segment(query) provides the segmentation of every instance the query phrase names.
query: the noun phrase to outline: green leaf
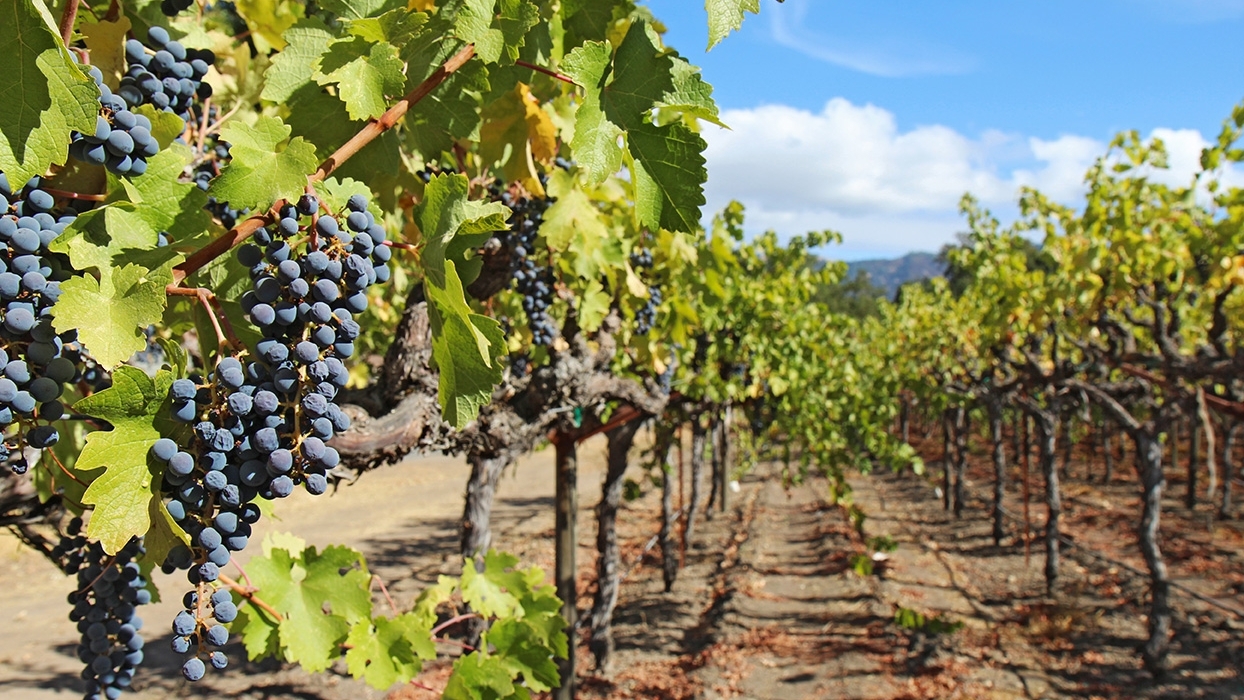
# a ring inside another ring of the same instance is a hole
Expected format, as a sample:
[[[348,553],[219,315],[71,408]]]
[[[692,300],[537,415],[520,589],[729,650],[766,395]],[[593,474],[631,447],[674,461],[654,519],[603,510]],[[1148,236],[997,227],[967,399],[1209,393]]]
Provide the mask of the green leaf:
[[[150,325],[161,321],[167,299],[165,289],[172,281],[172,261],[154,270],[133,264],[102,270],[99,279],[89,275],[72,277],[61,284],[62,295],[54,307],[54,328],[61,333],[77,328],[79,338],[95,359],[108,369],[119,365],[148,345],[143,330]]]
[[[712,97],[712,86],[702,80],[700,70],[681,58],[674,58],[671,65],[672,88],[663,95],[656,105],[659,123],[667,123],[675,116],[689,116],[707,121],[722,127],[727,127],[719,118],[718,108]]]
[[[350,120],[344,103],[312,82],[298,90],[288,103],[290,109],[289,122],[294,134],[305,138],[314,144],[318,153],[331,153],[359,131],[367,122]],[[372,185],[405,169],[400,156],[400,136],[397,130],[389,130],[366,146],[355,156],[343,164],[336,172],[336,176],[354,178]]]
[[[467,250],[478,247],[489,238],[488,234],[505,229],[510,210],[500,203],[468,199],[469,185],[465,175],[441,175],[432,178],[425,187],[423,200],[416,214],[425,244],[421,259],[427,278],[432,285],[444,288],[446,284],[445,260],[451,260],[462,265]]]
[[[350,119],[361,120],[378,117],[389,108],[387,96],[402,94],[405,85],[404,64],[398,56],[398,50],[388,42],[374,43],[360,37],[333,42],[315,65],[314,79],[322,86],[337,85],[339,98],[346,103]]]
[[[193,153],[186,145],[172,144],[148,160],[147,176],[122,182],[130,201],[137,205],[134,212],[157,232],[164,231],[176,240],[193,237],[208,229],[211,223],[211,215],[203,209],[207,202],[207,194],[192,183],[180,181],[179,176],[193,160]]]
[[[745,11],[756,14],[760,11],[759,0],[705,0],[705,6],[708,16],[708,26],[709,34],[707,50],[710,50],[731,32],[739,29],[743,23]]]
[[[673,60],[658,47],[648,25],[642,22],[635,22],[630,28],[613,59],[613,79],[603,91],[602,102],[603,108],[610,121],[628,131],[648,123],[651,111],[674,86],[672,80]]]
[[[319,4],[323,9],[336,15],[343,19],[351,19],[355,20],[372,16],[396,7],[403,7],[406,3],[399,0],[322,0]],[[395,10],[400,13],[406,10]]]
[[[253,40],[261,53],[267,53],[271,50],[281,51],[287,46],[281,35],[304,15],[305,7],[295,0],[238,0],[235,4],[238,14],[244,18],[251,30]]]
[[[78,401],[73,407],[76,412],[107,421],[113,429],[90,432],[76,464],[78,471],[106,470],[92,480],[83,497],[83,504],[96,506],[88,525],[87,536],[99,539],[106,552],[115,553],[133,537],[143,536],[155,526],[165,541],[157,543],[167,547],[169,535],[179,539],[186,537],[169,518],[160,497],[161,472],[149,457],[149,449],[162,435],[160,428],[163,423],[157,417],[165,403],[173,378],[170,372],[160,371],[153,379],[137,368],[122,366],[113,371],[111,387]]]
[[[582,237],[588,240],[598,241],[608,237],[609,232],[605,220],[588,195],[578,188],[572,187],[559,192],[557,200],[547,210],[540,231],[550,249],[557,251],[567,251],[576,237]]]
[[[211,184],[210,194],[220,200],[229,202],[236,208],[266,209],[278,200],[298,197],[307,186],[307,176],[314,172],[318,166],[314,145],[300,137],[290,138],[291,128],[275,117],[261,116],[253,126],[237,121],[230,121],[221,129],[220,138],[231,143],[231,161]]]
[[[318,16],[303,19],[285,31],[282,36],[287,45],[285,49],[277,54],[264,75],[264,87],[260,98],[277,103],[283,103],[289,100],[298,89],[311,83],[314,72],[313,66],[328,49],[329,45],[336,37]]]
[[[680,122],[661,126],[645,124],[628,131],[628,147],[643,171],[634,173],[640,193],[636,200],[660,204],[659,209],[653,206],[641,207],[640,216],[643,223],[654,230],[659,227],[673,231],[692,232],[699,228],[700,208],[705,202],[702,185],[708,180],[703,153],[707,145],[701,136]]]
[[[442,175],[431,179],[425,188],[423,201],[416,215],[426,244],[421,257],[433,336],[433,359],[439,370],[439,399],[444,419],[459,428],[474,418],[491,397],[492,389],[502,376],[502,369],[497,359],[506,352],[504,335],[494,319],[474,313],[467,303],[457,264],[464,264],[466,251],[483,243],[491,232],[504,229],[509,210],[501,204],[469,200],[467,179],[461,175]]]
[[[430,633],[431,625],[423,624],[414,613],[407,613],[394,618],[359,619],[351,629],[345,643],[348,648],[346,660],[351,675],[368,683],[373,688],[386,690],[395,683],[406,683],[422,670],[422,661],[436,659],[436,649]]]
[[[477,133],[480,123],[480,94],[488,90],[489,86],[487,68],[480,62],[469,62],[452,75],[440,86],[411,109],[405,118],[406,136],[411,147],[432,159],[450,150],[457,139],[468,139]]]
[[[562,61],[561,71],[585,89],[583,100],[578,106],[575,118],[574,135],[570,145],[577,163],[594,184],[619,171],[622,165],[623,150],[619,142],[623,130],[607,119],[602,109],[602,92],[609,73],[611,56],[609,45],[603,42],[588,42],[578,47]]]
[[[80,28],[85,45],[90,53],[90,64],[100,69],[103,75],[105,84],[114,91],[118,88],[120,80],[127,68],[124,47],[127,33],[131,30],[131,21],[124,16],[115,21],[102,21],[83,24]]]
[[[539,631],[525,620],[509,618],[498,620],[486,634],[486,643],[494,648],[493,654],[500,658],[512,677],[521,675],[527,687],[536,692],[545,692],[559,685],[560,678],[554,656]]]
[[[352,35],[374,42],[386,42],[400,47],[417,35],[428,21],[428,15],[423,12],[411,12],[405,9],[395,9],[376,17],[370,17],[348,21],[347,28]]]
[[[453,671],[442,696],[444,700],[490,700],[513,697],[516,692],[524,690],[514,685],[510,671],[502,658],[495,656],[488,656],[478,653],[471,653],[458,659],[453,666]]]
[[[370,619],[371,609],[369,586],[371,578],[361,554],[344,546],[328,546],[321,555],[313,546],[296,552],[273,547],[262,557],[254,557],[247,565],[248,574],[260,597],[284,617],[277,626],[279,651],[286,661],[297,663],[310,672],[324,671],[338,655],[338,648],[356,622]],[[272,649],[270,622],[262,618],[263,613],[251,611],[241,626],[243,638],[248,647],[261,653]]]
[[[151,133],[156,139],[162,151],[171,147],[178,137],[182,136],[185,129],[185,122],[175,114],[161,110],[157,110],[153,105],[144,104],[133,110],[137,114],[141,114],[147,117],[152,123]],[[179,147],[188,150],[184,145]]]
[[[509,617],[522,612],[518,597],[527,589],[524,573],[513,568],[520,562],[514,555],[490,550],[484,556],[485,569],[481,574],[469,559],[464,567],[461,582],[463,600],[475,611],[487,617]]]
[[[54,22],[41,2],[30,0],[10,0],[0,5],[0,75],[5,76],[0,86],[0,167],[14,187],[19,187],[33,176],[42,174],[53,164],[60,165],[66,163],[71,132],[93,130],[99,110],[98,91],[93,82],[71,59],[57,32],[53,30]]]
[[[444,288],[430,284],[426,286],[433,337],[433,359],[439,371],[438,396],[444,420],[459,429],[477,416],[481,407],[489,403],[494,387],[502,378],[503,370],[499,360],[507,351],[504,333],[495,319],[473,313],[465,300],[463,287],[453,262],[447,260],[444,264]]]
[[[511,65],[517,60],[527,32],[539,21],[539,8],[527,0],[464,0],[455,19],[455,35],[465,42],[475,44],[477,53],[484,62]]]

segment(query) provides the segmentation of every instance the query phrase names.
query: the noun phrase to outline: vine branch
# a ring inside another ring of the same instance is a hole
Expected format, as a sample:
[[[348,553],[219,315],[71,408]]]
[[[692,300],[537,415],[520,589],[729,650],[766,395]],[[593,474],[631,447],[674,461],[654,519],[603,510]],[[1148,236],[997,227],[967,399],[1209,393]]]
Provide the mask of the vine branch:
[[[254,595],[255,589],[246,587],[241,585],[223,573],[219,573],[218,579],[229,588],[240,595],[244,599],[263,610],[273,617],[278,622],[283,621],[284,617],[270,605],[261,599]]]
[[[66,47],[71,43],[73,30],[76,20],[80,0],[67,0],[60,20],[59,29],[61,37]]]

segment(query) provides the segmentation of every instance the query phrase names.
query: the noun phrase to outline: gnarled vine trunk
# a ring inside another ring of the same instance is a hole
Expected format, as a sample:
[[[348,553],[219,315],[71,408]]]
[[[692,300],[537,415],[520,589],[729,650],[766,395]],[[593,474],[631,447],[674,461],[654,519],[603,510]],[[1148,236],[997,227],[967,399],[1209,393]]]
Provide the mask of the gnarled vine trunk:
[[[576,693],[576,674],[575,651],[577,638],[576,627],[578,617],[576,575],[577,525],[576,521],[578,502],[577,479],[577,441],[566,435],[556,442],[555,537],[555,582],[557,595],[562,601],[561,615],[566,622],[569,640],[568,658],[558,660],[558,670],[563,684],[555,691],[556,700],[574,700]]]
[[[1003,412],[1000,400],[994,399],[988,402],[987,406],[993,450],[994,482],[992,510],[992,533],[995,545],[1000,545],[1001,541],[1005,535],[1003,502],[1006,488],[1006,459],[1003,432]]]
[[[1161,514],[1161,499],[1165,484],[1162,461],[1163,457],[1162,445],[1157,436],[1140,429],[1131,431],[1137,454],[1137,467],[1143,487],[1142,512],[1138,530],[1140,549],[1150,574],[1151,599],[1148,620],[1148,636],[1142,655],[1146,668],[1158,678],[1165,673],[1171,625],[1170,592],[1169,574],[1161,552],[1158,539]]]
[[[686,523],[685,538],[690,543],[695,532],[695,527],[701,504],[702,496],[702,486],[704,466],[704,455],[707,431],[700,417],[696,415],[691,422],[692,429],[691,442],[691,494]]]
[[[961,518],[965,500],[964,485],[967,458],[969,449],[968,441],[970,430],[970,423],[966,408],[960,406],[956,412],[954,429],[955,455],[955,467],[953,512],[956,518]]]
[[[1189,509],[1195,508],[1197,501],[1197,494],[1199,465],[1202,429],[1199,421],[1193,420],[1191,447],[1187,470],[1187,490],[1185,496],[1185,506]]]
[[[468,460],[472,470],[467,484],[461,538],[461,553],[464,558],[472,558],[484,554],[491,543],[491,515],[497,487],[503,471],[511,462],[508,456],[493,456],[469,455]]]
[[[596,659],[598,670],[607,671],[614,647],[611,631],[612,614],[616,605],[620,583],[620,558],[616,524],[622,493],[622,478],[628,466],[628,456],[641,422],[633,421],[607,433],[608,449],[607,469],[603,486],[601,499],[596,508],[598,526],[597,539],[598,558],[597,565],[597,589],[591,614],[591,633],[589,646]]]
[[[674,535],[676,515],[674,510],[673,499],[675,479],[669,457],[673,447],[673,427],[658,428],[658,436],[654,451],[662,475],[662,519],[659,537],[662,555],[664,591],[670,592],[677,578],[678,558],[676,539]]]
[[[1222,454],[1221,459],[1223,472],[1222,483],[1222,494],[1219,506],[1219,518],[1228,519],[1233,516],[1233,483],[1235,475],[1235,461],[1234,456],[1236,439],[1242,422],[1238,420],[1228,418],[1224,421]]]
[[[1057,462],[1056,446],[1057,414],[1052,411],[1032,411],[1038,434],[1038,447],[1040,467],[1045,480],[1045,492],[1047,511],[1047,518],[1044,537],[1046,559],[1044,571],[1046,580],[1047,593],[1052,594],[1055,588],[1060,569],[1060,555],[1059,524],[1062,508]]]

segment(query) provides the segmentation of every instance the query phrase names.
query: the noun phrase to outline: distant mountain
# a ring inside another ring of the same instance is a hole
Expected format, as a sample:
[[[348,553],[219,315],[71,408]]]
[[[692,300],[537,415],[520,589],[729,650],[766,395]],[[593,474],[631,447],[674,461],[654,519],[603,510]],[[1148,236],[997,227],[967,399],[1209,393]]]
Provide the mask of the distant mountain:
[[[857,261],[848,263],[848,279],[853,278],[861,271],[868,274],[871,283],[886,289],[887,297],[892,298],[899,287],[904,283],[943,275],[946,267],[937,261],[934,253],[914,252],[895,259],[882,259]]]

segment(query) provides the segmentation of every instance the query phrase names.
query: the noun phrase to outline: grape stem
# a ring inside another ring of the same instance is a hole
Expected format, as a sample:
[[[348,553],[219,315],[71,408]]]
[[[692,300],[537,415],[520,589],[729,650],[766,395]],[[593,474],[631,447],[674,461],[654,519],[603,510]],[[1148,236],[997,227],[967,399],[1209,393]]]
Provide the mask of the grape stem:
[[[76,477],[65,467],[54,451],[50,449],[45,449],[43,453],[50,455],[52,459],[62,472],[72,480],[81,485],[86,486],[88,485]]]
[[[373,574],[372,578],[372,582],[378,584],[382,593],[387,601],[390,608],[395,617],[399,615],[399,612],[395,603],[381,577],[378,575]]]
[[[429,94],[475,55],[474,44],[468,44],[377,119],[371,121],[335,152],[326,159],[308,179],[309,185],[322,181],[328,177],[346,161],[382,134],[395,126],[413,106]],[[259,229],[276,221],[281,207],[285,201],[276,202],[267,212],[250,217],[194,253],[173,269],[173,286],[178,286],[187,278],[215,259],[251,236]]]
[[[480,618],[481,616],[476,613],[464,613],[451,618],[433,628],[429,633],[435,638],[441,632],[453,625],[469,619]]]
[[[166,293],[171,296],[191,296],[197,298],[207,313],[218,339],[218,348],[222,350],[228,348],[238,352],[246,347],[237,337],[230,323],[224,314],[218,299],[213,292],[205,288],[184,288],[171,284],[166,287]]]
[[[87,585],[76,591],[75,590],[75,595],[80,595],[93,588],[96,583],[98,583],[116,560],[116,555],[111,555],[103,565],[99,574]]]
[[[86,201],[102,202],[106,200],[106,194],[88,194],[62,190],[46,187],[41,187],[42,190],[55,197]]]
[[[258,597],[254,594],[257,589],[247,586],[243,586],[225,574],[221,573],[218,576],[218,580],[247,601],[263,610],[273,617],[278,622],[283,621],[284,617],[270,605]]]
[[[254,587],[245,569],[235,558],[231,556],[230,561],[238,570],[242,578],[245,583],[246,587],[254,589]]]
[[[569,77],[552,70],[520,60],[516,60],[515,64],[552,77],[560,81],[574,85],[578,85]]]
[[[436,693],[440,692],[433,687],[413,679],[409,681],[409,684],[417,688],[431,692]]]
[[[61,37],[66,47],[71,43],[73,30],[76,20],[80,0],[66,0],[66,4],[61,17],[59,28]]]
[[[461,648],[469,652],[477,651],[478,650],[474,647],[459,641],[450,639],[443,637],[433,637],[433,642],[440,643]]]

